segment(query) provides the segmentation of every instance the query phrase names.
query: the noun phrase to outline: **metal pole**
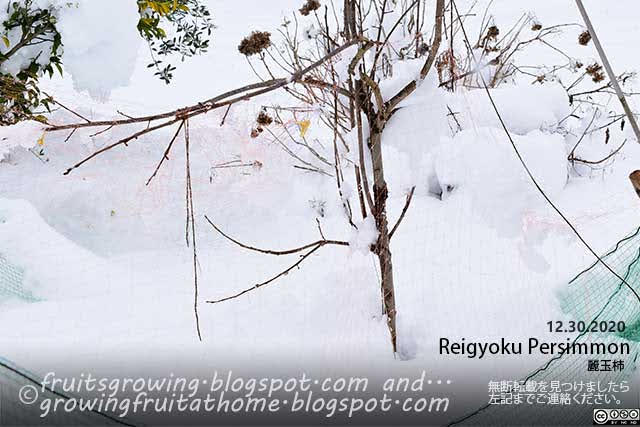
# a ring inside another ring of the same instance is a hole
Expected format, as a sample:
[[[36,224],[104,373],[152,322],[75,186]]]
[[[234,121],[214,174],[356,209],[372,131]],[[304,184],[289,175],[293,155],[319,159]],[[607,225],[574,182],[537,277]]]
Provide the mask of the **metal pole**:
[[[576,0],[576,3],[589,32],[606,71],[613,87],[636,136],[636,140],[640,143],[640,129],[623,93],[613,70],[604,51],[593,26],[581,0]]]

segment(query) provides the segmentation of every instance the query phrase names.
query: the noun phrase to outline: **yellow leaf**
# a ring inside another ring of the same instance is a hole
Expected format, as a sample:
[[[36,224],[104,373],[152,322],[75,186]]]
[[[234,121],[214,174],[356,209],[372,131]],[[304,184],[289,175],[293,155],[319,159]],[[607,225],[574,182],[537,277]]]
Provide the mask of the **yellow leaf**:
[[[296,123],[298,124],[300,131],[300,135],[304,138],[311,124],[310,120],[308,120],[306,119]]]
[[[2,40],[7,48],[11,47],[10,46],[10,41],[7,36],[2,36]]]
[[[45,141],[45,133],[43,133],[41,137],[37,140],[37,143],[39,146],[43,146]]]

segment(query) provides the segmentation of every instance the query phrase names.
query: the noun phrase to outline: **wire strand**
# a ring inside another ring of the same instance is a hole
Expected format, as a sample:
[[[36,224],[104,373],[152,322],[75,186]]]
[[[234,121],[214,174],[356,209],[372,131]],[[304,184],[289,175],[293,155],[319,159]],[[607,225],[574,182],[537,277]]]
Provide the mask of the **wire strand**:
[[[549,197],[541,187],[525,162],[512,137],[492,96],[482,73],[478,73],[485,91],[504,131],[517,157],[533,184],[546,201],[564,221],[588,250],[596,257],[598,262],[600,263],[625,285],[634,295],[638,302],[640,302],[640,296],[634,288],[622,277],[617,273],[601,258],[587,241],[583,237],[577,229],[565,215]],[[455,9],[456,14],[458,18],[464,38],[473,60],[478,65],[477,61],[463,23],[460,19],[460,15],[455,1],[451,0],[451,3]]]

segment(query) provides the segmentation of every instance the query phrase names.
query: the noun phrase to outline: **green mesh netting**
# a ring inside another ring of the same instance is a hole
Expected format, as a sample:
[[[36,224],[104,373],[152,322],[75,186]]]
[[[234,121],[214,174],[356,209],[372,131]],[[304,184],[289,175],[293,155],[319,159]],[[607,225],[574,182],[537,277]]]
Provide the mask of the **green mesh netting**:
[[[634,233],[622,240],[610,251],[602,259],[619,275],[625,279],[627,285],[621,281],[614,275],[601,263],[597,262],[571,280],[560,296],[560,300],[563,311],[571,315],[574,319],[586,322],[615,320],[624,321],[627,327],[621,335],[623,338],[637,342],[640,335],[640,308],[637,295],[629,288],[628,283],[637,293],[640,271],[640,228]]]
[[[30,302],[34,302],[39,300],[32,293],[32,292],[24,288],[23,284],[24,278],[24,271],[20,268],[12,264],[4,257],[0,253],[0,303],[3,299],[18,298]]]
[[[595,321],[624,321],[626,325],[624,332],[578,332],[572,341],[576,343],[629,343],[631,348],[630,355],[615,357],[624,360],[625,368],[621,371],[587,371],[587,360],[597,358],[591,355],[569,354],[556,356],[521,380],[526,381],[598,381],[605,383],[629,380],[636,368],[640,347],[640,303],[633,291],[640,292],[640,227],[631,234],[620,241],[602,257],[606,264],[625,280],[633,290],[613,274],[599,261],[594,263],[574,277],[559,294],[560,305],[563,311],[576,321],[582,321],[588,325]],[[522,405],[486,405],[462,419],[454,422],[449,425],[592,425],[594,405],[570,405],[566,406],[534,405],[520,404]]]

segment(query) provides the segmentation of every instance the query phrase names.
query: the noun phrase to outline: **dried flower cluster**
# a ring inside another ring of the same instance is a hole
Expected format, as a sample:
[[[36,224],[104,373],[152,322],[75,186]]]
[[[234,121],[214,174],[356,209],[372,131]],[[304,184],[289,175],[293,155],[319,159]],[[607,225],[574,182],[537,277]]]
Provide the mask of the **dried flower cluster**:
[[[596,63],[592,63],[594,64],[588,66],[585,71],[586,71],[586,73],[592,77],[593,82],[597,83],[602,81],[605,79],[605,75],[602,71],[602,66]]]
[[[256,128],[254,128],[252,129],[250,134],[251,138],[255,139],[256,138],[263,132],[263,129],[260,127]]]
[[[256,121],[257,126],[251,130],[251,138],[256,138],[264,131],[263,127],[267,127],[273,123],[273,118],[266,113],[263,109],[257,116]]]
[[[308,15],[312,12],[320,8],[321,4],[318,0],[307,0],[303,7],[298,11],[304,16]]]
[[[591,36],[589,32],[590,31],[583,31],[579,36],[578,40],[579,44],[585,46],[590,42],[592,37]]]
[[[477,42],[476,48],[483,48],[485,53],[496,51],[498,50],[497,46],[491,44],[490,42],[494,42],[497,41],[497,38],[500,33],[500,31],[497,26],[493,25],[488,28],[486,34]]]
[[[491,26],[488,28],[486,37],[489,39],[496,39],[500,32],[497,26],[493,25],[495,26]]]
[[[438,73],[439,80],[441,84],[445,82],[451,82],[449,87],[452,91],[454,87],[454,82],[458,76],[461,72],[459,68],[459,60],[454,54],[452,50],[445,51],[437,57],[435,65]]]
[[[272,45],[270,40],[271,34],[267,32],[254,31],[247,37],[243,39],[238,47],[239,52],[246,56],[249,56],[260,53],[265,49]]]
[[[274,119],[265,112],[266,111],[261,111],[257,117],[256,121],[259,125],[264,126],[268,126],[272,124],[273,120]]]

